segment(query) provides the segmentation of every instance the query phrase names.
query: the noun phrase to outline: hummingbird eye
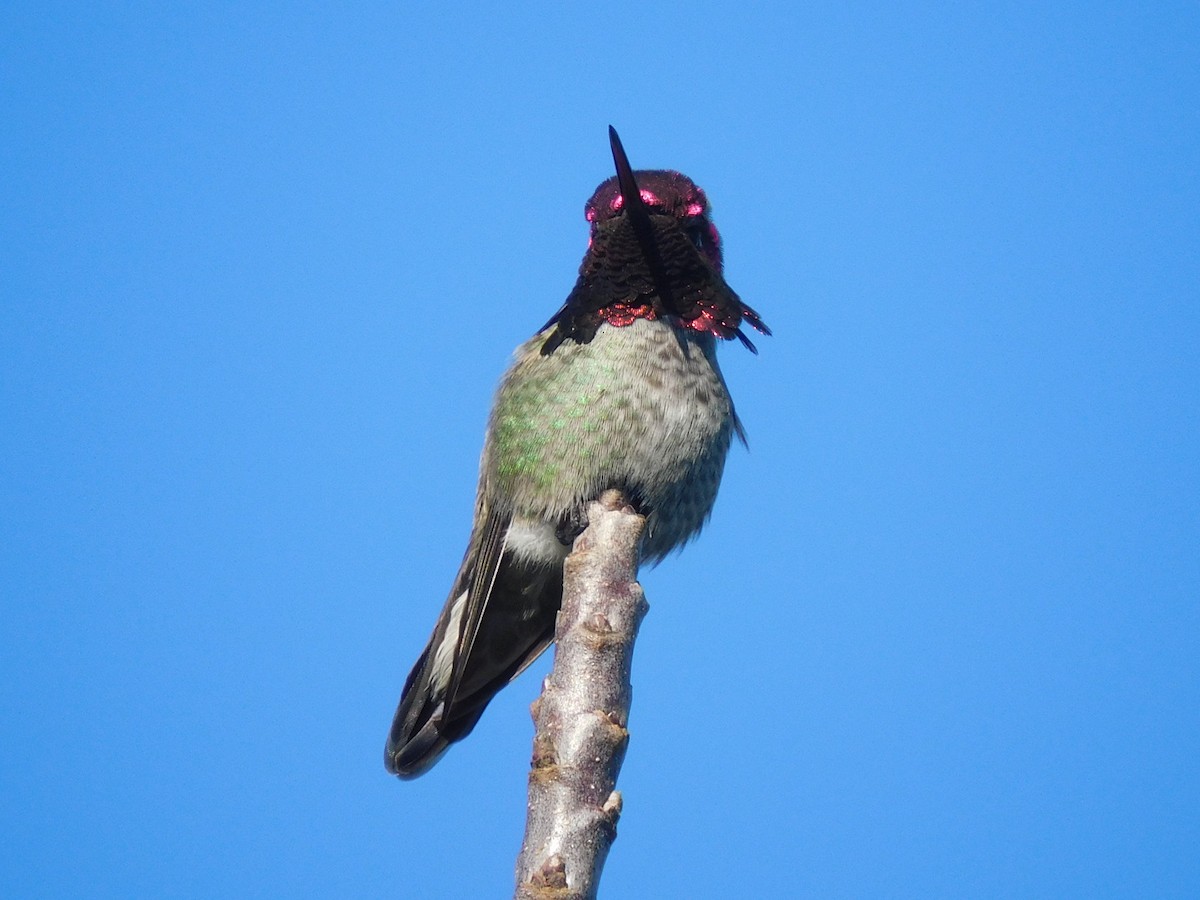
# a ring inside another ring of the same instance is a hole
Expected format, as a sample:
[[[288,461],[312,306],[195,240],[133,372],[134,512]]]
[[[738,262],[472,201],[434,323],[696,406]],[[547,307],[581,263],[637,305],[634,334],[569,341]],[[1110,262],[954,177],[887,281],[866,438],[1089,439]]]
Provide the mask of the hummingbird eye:
[[[710,237],[710,230],[707,223],[702,218],[697,218],[692,220],[685,225],[685,232],[696,248],[703,251],[707,249],[708,244]]]

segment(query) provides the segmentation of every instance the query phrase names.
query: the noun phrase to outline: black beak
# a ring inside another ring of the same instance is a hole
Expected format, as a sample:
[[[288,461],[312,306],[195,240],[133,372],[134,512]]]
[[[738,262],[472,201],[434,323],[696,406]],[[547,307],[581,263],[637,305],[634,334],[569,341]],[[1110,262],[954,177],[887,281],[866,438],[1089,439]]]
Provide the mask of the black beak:
[[[641,197],[633,171],[616,130],[610,124],[609,129],[610,143],[617,174],[619,187],[624,201],[624,210],[628,214],[636,232],[644,241],[651,231],[649,213]]]

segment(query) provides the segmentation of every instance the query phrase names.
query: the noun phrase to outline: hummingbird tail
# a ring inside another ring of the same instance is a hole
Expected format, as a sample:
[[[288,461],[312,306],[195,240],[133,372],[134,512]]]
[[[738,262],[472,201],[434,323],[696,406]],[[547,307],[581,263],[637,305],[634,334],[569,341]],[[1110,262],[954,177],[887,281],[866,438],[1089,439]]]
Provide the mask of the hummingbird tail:
[[[385,766],[389,772],[402,778],[412,778],[424,772],[438,760],[450,743],[441,733],[441,715],[443,701],[435,699],[439,693],[444,696],[446,684],[436,686],[432,684],[428,663],[430,648],[426,647],[406,681],[402,697],[389,733],[385,754]]]
[[[556,565],[530,564],[504,553],[492,584],[477,593],[487,595],[476,601],[472,596],[470,573],[462,573],[427,645],[409,674],[391,727],[385,751],[385,765],[388,771],[404,779],[419,777],[439,759],[451,743],[468,736],[492,698],[540,654],[552,640],[555,619],[561,601],[562,581],[561,558]],[[473,640],[464,640],[464,635],[474,632]]]
[[[468,593],[464,590],[448,602],[427,645],[407,677],[389,734],[385,752],[385,765],[388,771],[402,778],[413,778],[423,773],[435,763],[453,741],[467,735],[484,709],[482,704],[471,721],[458,720],[459,729],[453,732],[446,729],[445,714],[447,697],[453,674],[453,663],[461,633],[462,615]]]

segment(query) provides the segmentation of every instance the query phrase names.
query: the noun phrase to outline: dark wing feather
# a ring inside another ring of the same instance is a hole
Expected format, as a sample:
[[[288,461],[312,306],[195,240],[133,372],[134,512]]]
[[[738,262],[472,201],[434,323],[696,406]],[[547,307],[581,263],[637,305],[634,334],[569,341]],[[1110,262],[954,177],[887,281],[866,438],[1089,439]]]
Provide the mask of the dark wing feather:
[[[543,652],[553,639],[555,619],[561,602],[562,565],[526,564],[505,551],[504,539],[512,518],[480,509],[484,519],[466,556],[429,642],[406,681],[387,742],[384,762],[389,771],[407,779],[425,772],[452,743],[468,735],[494,695]]]
[[[506,532],[511,521],[511,515],[497,515],[489,509],[485,514],[485,520],[480,532],[480,540],[474,554],[475,563],[467,587],[468,594],[460,632],[453,658],[453,666],[448,690],[445,718],[450,721],[461,686],[465,670],[489,604],[503,553]]]

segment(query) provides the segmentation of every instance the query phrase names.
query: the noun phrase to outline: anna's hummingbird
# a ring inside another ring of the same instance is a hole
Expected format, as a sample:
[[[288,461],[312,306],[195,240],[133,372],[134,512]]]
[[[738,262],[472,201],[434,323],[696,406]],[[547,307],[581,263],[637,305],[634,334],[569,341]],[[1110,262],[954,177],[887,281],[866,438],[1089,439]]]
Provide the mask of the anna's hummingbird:
[[[551,644],[562,592],[563,563],[583,523],[585,505],[608,488],[620,488],[648,518],[641,557],[655,563],[698,533],[712,509],[732,435],[744,436],[716,359],[716,339],[739,338],[751,351],[755,348],[738,327],[744,322],[768,336],[771,331],[724,281],[720,240],[704,192],[686,176],[669,170],[632,171],[615,130],[608,130],[617,174],[599,186],[584,208],[592,232],[577,282],[563,305],[534,337],[520,346],[499,387],[486,431],[471,539],[451,592],[429,641],[407,679],[386,745],[385,765],[391,773],[409,779],[426,771],[452,743],[471,732],[490,699]]]

